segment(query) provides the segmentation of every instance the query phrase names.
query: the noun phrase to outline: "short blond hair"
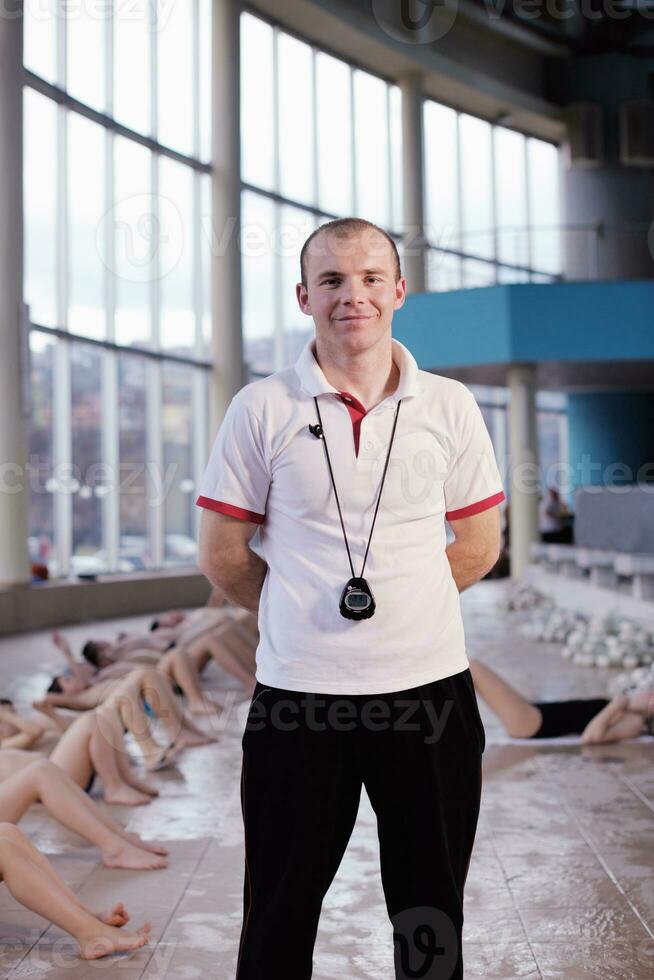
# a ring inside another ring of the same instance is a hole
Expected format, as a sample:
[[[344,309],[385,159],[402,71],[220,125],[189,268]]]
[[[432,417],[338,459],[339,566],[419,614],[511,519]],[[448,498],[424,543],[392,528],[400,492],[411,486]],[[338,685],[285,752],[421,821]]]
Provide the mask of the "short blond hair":
[[[331,220],[315,229],[303,244],[300,255],[301,282],[307,288],[306,266],[307,250],[311,242],[320,234],[326,233],[338,239],[348,239],[361,232],[372,231],[379,233],[390,245],[393,259],[395,278],[396,282],[401,278],[402,274],[399,254],[394,240],[386,231],[368,220],[354,217],[348,217]]]

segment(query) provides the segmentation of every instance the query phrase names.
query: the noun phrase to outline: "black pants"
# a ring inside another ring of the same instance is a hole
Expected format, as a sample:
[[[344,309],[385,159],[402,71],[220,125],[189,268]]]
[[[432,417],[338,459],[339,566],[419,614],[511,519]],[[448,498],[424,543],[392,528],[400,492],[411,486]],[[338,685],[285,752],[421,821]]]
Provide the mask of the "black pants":
[[[388,913],[393,924],[396,980],[458,980],[463,977],[462,951],[463,891],[478,822],[481,788],[481,759],[486,741],[469,668],[468,670],[413,689],[381,695],[327,695],[300,693],[256,684],[244,735],[241,792],[246,848],[243,921],[236,980],[309,980],[312,975],[312,956],[323,899],[337,871],[355,823],[363,784],[377,816],[382,881]]]
[[[540,727],[531,737],[536,738],[548,738],[571,734],[581,734],[587,725],[609,702],[607,698],[596,698],[594,699],[577,699],[548,702],[531,702],[541,711],[542,719]]]

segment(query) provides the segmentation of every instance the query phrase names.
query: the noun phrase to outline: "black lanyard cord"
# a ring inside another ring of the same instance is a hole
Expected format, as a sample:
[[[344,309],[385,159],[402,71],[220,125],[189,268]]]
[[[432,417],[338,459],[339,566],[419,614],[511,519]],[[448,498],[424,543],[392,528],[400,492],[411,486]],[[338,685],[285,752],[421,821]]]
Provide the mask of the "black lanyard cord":
[[[387,454],[371,528],[365,553],[360,577],[363,578],[364,571],[380,501],[390,457],[401,401],[400,399],[397,405]],[[325,435],[317,399],[314,395],[314,400],[322,434],[332,485],[336,500],[341,526],[353,579],[355,574],[345,529],[339,500],[335,483]]]

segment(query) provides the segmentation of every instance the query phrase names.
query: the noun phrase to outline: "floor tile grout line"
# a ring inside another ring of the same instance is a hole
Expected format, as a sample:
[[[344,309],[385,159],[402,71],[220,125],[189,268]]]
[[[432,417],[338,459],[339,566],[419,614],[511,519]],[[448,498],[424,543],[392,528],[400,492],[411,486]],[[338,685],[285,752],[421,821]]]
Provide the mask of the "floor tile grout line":
[[[205,845],[198,857],[195,866],[188,879],[184,890],[172,910],[162,930],[162,938],[165,933],[186,894],[188,886],[193,877],[197,872],[199,866],[211,844],[214,839],[210,837],[206,839]],[[178,945],[173,943],[165,943],[158,940],[151,950],[143,969],[139,975],[138,980],[143,977],[157,951],[160,947],[164,947]]]
[[[14,971],[19,968],[26,958],[31,953],[32,949],[36,948],[43,937],[50,927],[51,923],[48,923],[33,944],[26,948],[25,952],[17,962],[11,966],[10,972],[6,976],[7,980],[11,980],[11,977],[14,976]]]
[[[654,812],[654,803],[645,796],[642,792],[633,782],[630,777],[624,774],[616,774],[618,779],[620,779],[634,794],[647,808]]]
[[[600,765],[582,766],[572,758],[567,766],[564,758],[562,769],[558,774],[561,778],[557,778],[557,760],[553,758],[553,753],[548,753],[547,758],[542,760],[542,769],[534,771],[533,764],[518,765],[518,774],[523,779],[514,783],[510,776],[511,766],[509,766],[509,777],[508,784],[504,785],[504,777],[491,783],[491,799],[495,799],[500,806],[502,799],[506,800],[507,792],[510,798],[515,792],[514,798],[510,802],[510,806],[516,805],[516,815],[523,811],[529,816],[531,812],[531,806],[535,804],[535,811],[544,814],[555,800],[557,795],[569,800],[583,825],[601,850],[610,866],[614,869],[626,892],[632,895],[635,904],[639,906],[645,917],[654,929],[654,925],[647,915],[647,910],[632,887],[631,867],[622,866],[622,858],[618,857],[619,851],[615,850],[615,857],[610,850],[603,851],[601,841],[603,837],[596,834],[590,813],[584,811],[585,799],[593,803],[595,792],[593,781],[586,781],[584,770],[591,769],[589,775],[593,777],[596,770],[599,777],[600,793],[599,801],[606,798],[607,808],[599,808],[608,814],[611,804],[609,793],[622,788],[622,792],[619,797],[620,801],[625,807],[626,826],[622,828],[621,838],[625,837],[624,845],[629,846],[628,833],[631,828],[628,822],[629,818],[635,816],[642,826],[646,826],[649,813],[633,804],[634,794],[626,784],[617,782],[619,772],[624,771],[631,776],[636,786],[642,786],[647,794],[647,785],[637,768],[632,768],[629,763],[631,756],[625,753],[626,758],[620,759],[619,765],[611,766]],[[500,813],[498,817],[493,817],[492,838],[490,829],[486,831],[487,849],[483,848],[484,855],[488,854],[488,862],[494,865],[499,887],[507,876],[509,884],[509,892],[504,891],[504,896],[509,897],[508,903],[503,896],[502,906],[506,906],[508,916],[512,917],[514,908],[531,924],[529,905],[522,900],[520,888],[516,875],[523,875],[528,881],[531,862],[529,857],[524,857],[528,852],[525,846],[528,842],[520,840],[520,835],[504,826]],[[180,884],[185,890],[182,897],[186,896],[183,909],[190,909],[192,900],[188,898],[189,892],[194,890],[194,878],[198,883],[198,887],[204,887],[203,878],[209,883],[213,880],[217,884],[221,879],[221,874],[215,875],[215,861],[220,861],[222,852],[221,841],[217,841],[218,846],[215,851],[206,849],[203,861],[204,865],[194,866],[191,860],[190,867],[195,867],[195,871],[186,871],[184,877],[193,876],[186,884]],[[604,881],[612,880],[603,863],[598,857],[594,849],[587,844],[575,825],[570,824],[568,832],[574,834],[577,845],[571,853],[581,853],[583,844],[584,857],[582,863],[588,867],[592,864],[593,870],[589,873],[592,880],[600,879],[600,871]],[[173,964],[166,965],[170,950],[175,948],[175,929],[170,923],[166,928],[171,930],[171,935],[167,937],[166,942],[160,942],[162,949],[158,963],[156,950],[154,954],[154,963],[151,958],[148,969],[161,974],[168,970],[172,973],[176,972]],[[233,821],[223,815],[222,810],[217,810],[212,821],[204,829],[206,835],[214,835],[217,831],[221,839],[231,835]],[[530,829],[534,830],[534,857],[540,849],[542,856],[536,863],[548,865],[547,855],[550,845],[544,846],[544,842],[538,840],[538,830],[539,822],[535,814],[531,823]],[[484,641],[483,652],[490,657],[491,651],[497,658],[498,665],[503,662],[499,657],[502,644],[500,644],[500,630],[493,628],[490,650]],[[488,904],[488,898],[491,894],[493,877],[481,868],[485,883],[483,903],[490,912],[490,927],[492,930],[493,904]],[[555,793],[553,800],[544,794],[537,792],[535,802],[532,795],[537,788],[534,784],[540,778],[541,772],[547,786],[551,779]],[[608,899],[615,907],[620,906],[628,916],[622,891],[611,881],[612,894]],[[545,949],[540,947],[538,938],[533,938],[534,948],[538,949],[539,955],[544,957],[543,968],[544,975],[548,976],[548,963],[545,957]],[[486,603],[483,608],[483,621],[484,627],[493,625],[493,619],[490,615]],[[638,882],[644,884],[645,880],[641,874],[650,863],[645,854],[642,860],[643,868],[638,870]],[[552,690],[548,688],[546,693],[564,697],[560,689]],[[229,770],[224,770],[232,785],[232,763],[230,759]],[[641,934],[643,945],[650,946],[650,941],[646,934]],[[551,666],[554,667],[560,664],[565,671],[565,665],[561,665],[557,651],[556,664],[552,657]],[[539,647],[547,652],[550,647],[557,648],[557,644],[545,644]],[[581,882],[591,885],[591,881],[584,881],[585,870],[580,867]],[[192,932],[187,933],[185,928],[181,935],[192,937],[192,943],[197,940]],[[133,964],[134,969],[140,972],[143,961]],[[580,774],[581,785],[575,784],[577,770]],[[534,977],[540,973],[539,968],[533,965]],[[578,695],[593,693],[584,688]],[[234,816],[234,804],[230,803],[229,808]],[[549,675],[544,674],[541,679],[549,681]],[[19,946],[15,955],[20,956],[22,951]],[[476,897],[477,885],[475,885],[472,898]],[[179,906],[175,915],[181,915],[181,906]],[[497,873],[497,861],[500,861],[500,871]],[[602,893],[606,893],[608,886],[603,886]],[[552,826],[556,827],[559,822],[555,819]],[[220,963],[221,957],[219,953],[216,965]],[[182,941],[179,945],[183,948],[186,944]],[[209,856],[213,856],[211,862],[207,861]],[[183,831],[174,835],[183,836]],[[624,869],[628,872],[627,876],[623,873]],[[626,855],[625,847],[621,848]],[[610,762],[618,761],[610,758]],[[213,885],[209,884],[209,888],[213,889]],[[164,916],[168,913],[164,908]],[[0,977],[4,973],[0,969]],[[158,976],[152,980],[159,980]],[[519,852],[522,847],[522,856]],[[109,967],[110,974],[113,968]],[[496,843],[494,848],[492,842]]]
[[[33,944],[26,948],[25,953],[18,962],[12,965],[11,970],[7,975],[6,980],[10,980],[14,975],[14,971],[19,968],[32,951],[39,946],[42,939],[51,929],[56,928],[52,922],[48,922]],[[209,836],[197,858],[196,863],[189,876],[189,881],[197,872],[199,866],[214,839]],[[158,940],[151,950],[140,974],[138,980],[142,977],[144,972],[148,967],[159,946],[179,945],[171,943],[163,943]],[[172,910],[162,930],[162,936],[170,924],[172,918],[186,893],[186,888]],[[73,889],[76,893],[83,886],[94,871],[104,866],[101,861],[97,861],[77,889]]]
[[[492,826],[489,824],[487,832],[489,836],[493,852],[500,866],[503,878],[511,899],[515,911],[520,921],[528,945],[535,964],[540,980],[544,980],[543,975],[529,936],[521,913],[512,890],[500,855],[497,849],[493,834]]]
[[[20,960],[11,967],[10,972],[6,975],[8,980],[13,976],[14,972],[24,961],[29,955],[33,949],[37,947],[43,938],[54,924],[46,920],[46,925],[41,931],[38,937],[25,951]],[[78,885],[75,889],[68,885],[76,895],[101,862],[96,860],[91,866],[88,873]],[[53,855],[57,857],[62,855]]]
[[[563,804],[577,825],[581,834],[612,882],[623,896],[626,902],[636,916],[651,939],[654,940],[654,933],[645,920],[620,883],[617,877],[608,865],[602,856],[597,847],[586,832],[579,819],[569,805],[564,802]]]

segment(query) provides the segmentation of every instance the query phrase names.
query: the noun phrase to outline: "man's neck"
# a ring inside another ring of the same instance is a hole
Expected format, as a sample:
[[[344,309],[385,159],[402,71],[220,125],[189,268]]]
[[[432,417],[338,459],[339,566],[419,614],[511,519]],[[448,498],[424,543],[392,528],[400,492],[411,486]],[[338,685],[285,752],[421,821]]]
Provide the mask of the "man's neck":
[[[360,401],[368,412],[397,389],[400,378],[400,371],[392,356],[392,342],[390,336],[387,343],[381,343],[372,348],[354,355],[337,350],[333,351],[324,345],[320,345],[317,338],[314,342],[316,359],[328,382],[340,391],[347,391]]]

